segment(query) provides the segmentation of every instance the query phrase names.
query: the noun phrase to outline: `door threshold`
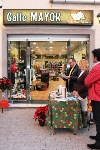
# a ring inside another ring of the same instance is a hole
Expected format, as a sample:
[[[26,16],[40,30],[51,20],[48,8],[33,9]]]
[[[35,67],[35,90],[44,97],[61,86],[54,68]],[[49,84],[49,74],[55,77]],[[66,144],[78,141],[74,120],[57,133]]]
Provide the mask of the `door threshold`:
[[[35,107],[45,106],[47,104],[25,104],[21,103],[13,104],[9,103],[10,105],[10,107],[34,107],[37,108]]]

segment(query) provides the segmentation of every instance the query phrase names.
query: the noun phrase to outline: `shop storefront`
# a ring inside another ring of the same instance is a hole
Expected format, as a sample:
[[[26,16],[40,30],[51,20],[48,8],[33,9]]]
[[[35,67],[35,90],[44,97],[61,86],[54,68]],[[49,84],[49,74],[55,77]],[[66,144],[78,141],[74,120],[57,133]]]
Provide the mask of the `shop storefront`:
[[[3,71],[4,75],[8,77],[12,81],[13,85],[14,85],[12,89],[8,91],[7,96],[10,102],[14,104],[24,103],[27,104],[39,104],[47,103],[48,97],[50,91],[56,91],[59,84],[65,86],[65,82],[60,77],[61,72],[66,72],[67,67],[69,67],[67,61],[69,57],[75,58],[78,64],[80,59],[89,59],[90,69],[93,65],[90,60],[91,56],[91,51],[94,47],[95,43],[94,38],[95,31],[90,29],[93,24],[93,11],[81,10],[39,10],[4,10],[4,15],[3,21],[4,25],[8,27],[7,29],[3,29],[2,32],[3,41],[2,42],[2,57],[6,56],[3,62]],[[67,29],[66,26],[74,26],[70,29]],[[76,28],[76,26],[81,26],[84,28]],[[17,28],[13,27],[17,24]]]

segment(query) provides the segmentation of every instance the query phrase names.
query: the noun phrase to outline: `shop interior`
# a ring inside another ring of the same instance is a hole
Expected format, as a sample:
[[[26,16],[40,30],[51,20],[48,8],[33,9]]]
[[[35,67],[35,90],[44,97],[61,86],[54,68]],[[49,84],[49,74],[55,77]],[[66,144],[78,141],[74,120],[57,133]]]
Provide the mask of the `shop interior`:
[[[8,41],[8,62],[7,66],[8,72],[8,76],[13,84],[13,88],[12,89],[8,91],[8,96],[9,100],[18,101],[26,101],[28,96],[30,101],[43,101],[48,100],[49,92],[53,91],[57,91],[58,84],[59,85],[65,86],[65,82],[61,77],[61,73],[66,73],[67,70],[69,66],[68,62],[68,58],[75,58],[77,62],[77,63],[82,59],[88,59],[89,47],[89,40],[85,40],[77,39],[79,40],[61,41],[32,41],[28,42],[26,41]]]

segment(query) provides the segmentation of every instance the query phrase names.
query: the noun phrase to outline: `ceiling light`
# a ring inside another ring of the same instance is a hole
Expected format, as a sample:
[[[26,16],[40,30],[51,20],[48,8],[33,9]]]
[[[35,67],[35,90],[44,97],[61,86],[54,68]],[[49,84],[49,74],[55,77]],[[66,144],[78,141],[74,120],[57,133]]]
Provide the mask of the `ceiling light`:
[[[44,44],[44,50],[49,50],[50,47],[46,44],[45,46]]]
[[[35,42],[32,44],[37,44]]]
[[[59,53],[59,56],[63,55],[61,54],[63,53]]]

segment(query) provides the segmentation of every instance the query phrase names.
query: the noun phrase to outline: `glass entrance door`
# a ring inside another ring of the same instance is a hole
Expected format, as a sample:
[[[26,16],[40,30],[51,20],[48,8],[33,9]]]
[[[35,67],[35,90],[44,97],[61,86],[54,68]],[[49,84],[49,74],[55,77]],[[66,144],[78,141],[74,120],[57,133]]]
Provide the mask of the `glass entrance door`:
[[[65,70],[66,63],[67,57],[67,42],[65,41],[33,41],[35,42],[30,42],[31,50],[31,84],[30,95],[31,101],[38,103],[44,102],[45,103],[48,99],[49,92],[53,91],[57,91],[57,88],[60,83],[63,86],[65,86],[65,82],[60,76],[61,72],[64,72]]]
[[[77,63],[78,64],[81,59],[88,59],[87,51],[89,42],[85,41],[81,41],[80,40],[76,41],[40,41],[30,42],[31,52],[30,50],[31,62],[31,80],[30,97],[31,101],[38,103],[39,102],[46,102],[48,99],[49,92],[53,91],[57,91],[58,85],[66,86],[66,82],[61,78],[61,73],[66,73],[69,66],[68,61],[69,58],[75,58]]]
[[[86,36],[86,38],[79,38],[75,37],[70,40],[68,40],[69,38],[64,37],[60,35],[60,38],[56,37],[52,38],[48,38],[43,35],[42,38],[40,35],[39,37],[35,36],[31,37],[31,36],[24,39],[21,35],[21,38],[17,37],[12,37],[12,34],[10,38],[8,35],[8,76],[14,85],[12,89],[8,91],[8,98],[14,102],[24,102],[41,103],[47,100],[50,91],[57,91],[57,88],[60,83],[63,86],[65,86],[65,82],[60,76],[61,72],[66,72],[68,67],[69,67],[68,60],[69,57],[75,58],[77,62],[78,63],[80,59],[88,59],[89,47],[89,40]],[[24,40],[27,39],[29,40]]]
[[[8,96],[9,100],[12,100],[13,102],[18,101],[16,102],[27,101],[30,99],[30,79],[29,81],[30,77],[30,48],[29,44],[31,44],[27,41],[8,41],[8,77],[11,81],[13,84],[13,88],[10,90],[8,90]]]

